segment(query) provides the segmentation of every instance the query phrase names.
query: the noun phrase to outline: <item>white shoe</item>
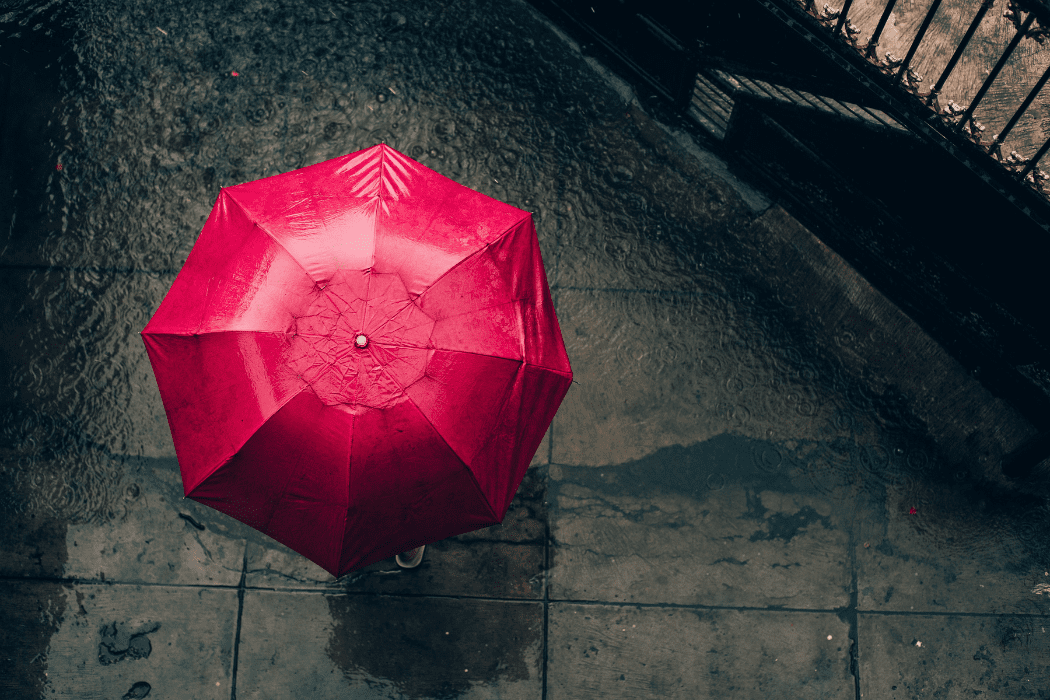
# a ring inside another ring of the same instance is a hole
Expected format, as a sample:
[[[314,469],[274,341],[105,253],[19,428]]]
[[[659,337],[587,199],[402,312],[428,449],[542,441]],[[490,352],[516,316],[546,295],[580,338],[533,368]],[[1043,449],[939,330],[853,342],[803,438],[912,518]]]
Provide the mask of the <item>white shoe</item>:
[[[395,558],[397,564],[402,568],[409,569],[417,567],[422,561],[425,548],[424,545],[397,555]]]

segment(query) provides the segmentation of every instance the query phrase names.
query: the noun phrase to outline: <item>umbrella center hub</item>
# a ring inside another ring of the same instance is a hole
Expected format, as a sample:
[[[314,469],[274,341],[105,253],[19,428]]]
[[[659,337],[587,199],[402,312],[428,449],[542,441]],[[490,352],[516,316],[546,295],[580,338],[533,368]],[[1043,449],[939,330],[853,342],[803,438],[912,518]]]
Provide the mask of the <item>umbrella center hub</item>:
[[[333,275],[323,291],[310,297],[309,302],[296,312],[289,330],[289,362],[297,378],[309,385],[325,405],[360,405],[372,408],[384,407],[403,396],[404,389],[424,377],[430,357],[431,336],[435,323],[409,294],[398,274],[352,271],[339,271]]]

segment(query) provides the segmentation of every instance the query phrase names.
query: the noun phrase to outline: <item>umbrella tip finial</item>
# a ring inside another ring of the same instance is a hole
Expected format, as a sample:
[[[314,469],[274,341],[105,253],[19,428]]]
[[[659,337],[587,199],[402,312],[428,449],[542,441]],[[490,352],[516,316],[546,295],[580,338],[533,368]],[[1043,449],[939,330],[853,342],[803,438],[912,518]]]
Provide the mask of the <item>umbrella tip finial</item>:
[[[355,346],[362,349],[367,348],[369,342],[367,336],[363,334],[358,334],[355,339]]]

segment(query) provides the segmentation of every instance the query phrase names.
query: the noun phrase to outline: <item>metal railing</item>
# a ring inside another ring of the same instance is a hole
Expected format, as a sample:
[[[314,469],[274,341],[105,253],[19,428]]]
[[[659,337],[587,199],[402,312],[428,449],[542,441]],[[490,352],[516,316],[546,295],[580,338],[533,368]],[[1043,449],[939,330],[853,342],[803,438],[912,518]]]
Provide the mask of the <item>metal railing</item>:
[[[850,12],[854,7],[854,0],[845,0],[841,8],[835,9],[826,4],[817,9],[815,0],[788,0],[822,25],[842,43],[853,47],[857,55],[884,75],[883,86],[895,90],[900,101],[913,118],[923,122],[949,139],[955,134],[969,141],[1000,165],[1012,179],[1024,183],[1050,201],[1050,174],[1039,166],[1050,147],[1050,137],[1033,153],[1021,153],[1015,148],[1004,155],[1002,147],[1025,113],[1030,109],[1050,78],[1050,67],[1046,68],[999,132],[986,141],[985,136],[986,127],[978,117],[988,114],[984,101],[992,86],[1024,40],[1044,44],[1050,34],[1050,7],[1039,0],[1009,0],[1003,15],[1014,24],[1014,32],[974,95],[964,108],[951,99],[941,105],[941,93],[997,0],[983,0],[932,88],[925,92],[921,89],[924,78],[913,69],[916,55],[942,5],[942,0],[933,0],[902,59],[889,52],[880,52],[879,41],[899,0],[888,0],[870,37],[861,44],[860,31],[850,19]],[[983,117],[988,122],[1001,114]]]

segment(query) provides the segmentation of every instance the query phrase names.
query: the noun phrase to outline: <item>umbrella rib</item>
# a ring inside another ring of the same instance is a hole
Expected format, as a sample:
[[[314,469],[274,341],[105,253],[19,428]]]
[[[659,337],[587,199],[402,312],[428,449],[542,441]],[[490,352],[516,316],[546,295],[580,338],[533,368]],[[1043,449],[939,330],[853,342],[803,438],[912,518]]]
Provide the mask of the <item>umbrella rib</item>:
[[[236,456],[258,429],[257,427],[248,438],[228,455],[223,458],[212,468],[208,472],[204,477],[200,478],[194,486],[194,490],[204,483],[220,469]],[[274,415],[281,410],[292,400],[309,387],[309,384],[305,383],[300,389],[281,402],[273,413],[262,422],[263,425]],[[186,495],[192,497],[192,491]]]
[[[260,531],[265,533],[277,512],[280,504],[284,500],[288,493],[293,482],[300,480],[305,476],[309,465],[304,464],[299,473],[288,478],[279,496],[274,501],[274,506],[267,518],[266,522]],[[347,494],[347,507],[349,504],[349,494]],[[345,533],[345,520],[344,522],[344,535]],[[342,541],[340,538],[340,550]],[[352,438],[352,429],[351,431],[351,440]]]
[[[428,318],[435,322],[444,321],[459,318],[474,313],[512,304],[527,302],[529,300],[525,298],[513,298],[505,301],[484,306],[475,307],[463,312],[444,316],[438,316],[432,317],[428,315]],[[414,326],[405,326],[406,330],[412,330],[425,324],[425,322]],[[391,318],[392,321],[404,311],[400,311]]]
[[[359,560],[366,560],[373,555],[373,553],[385,546],[385,543],[380,542],[367,551],[361,556],[358,557]],[[471,478],[474,485],[479,492],[479,496],[482,502],[488,506],[488,502],[484,495],[480,493],[480,487],[469,468],[466,468],[466,472],[471,473]],[[454,473],[446,476],[435,482],[434,481],[434,486],[440,486],[455,478],[456,474]],[[489,511],[495,521],[496,519],[490,505],[489,507]],[[345,571],[340,574],[340,576],[346,573]]]
[[[371,291],[372,279],[375,269],[376,255],[376,251],[378,240],[378,222],[380,214],[378,209],[372,219],[372,247],[364,297],[365,302],[362,306],[358,320],[359,327],[364,328],[367,321],[367,312],[370,306],[368,302],[371,298]],[[382,168],[382,163],[385,156],[384,149],[380,149],[380,168]],[[377,196],[382,204],[382,184],[380,183]]]
[[[351,479],[350,476],[353,460],[353,442],[356,419],[356,413],[350,412],[350,429],[347,436],[348,443],[347,448],[347,458],[345,471],[346,477],[346,488],[345,492],[346,500],[344,509],[344,517],[342,525],[342,535],[338,539],[338,549],[336,553],[336,566],[339,567],[342,561],[343,549],[347,533],[347,523],[349,519],[351,498],[350,497],[349,487]]]
[[[368,321],[368,312],[371,307],[371,296],[372,280],[374,273],[374,247],[373,248],[373,267],[369,269],[366,279],[366,286],[361,309],[359,313],[358,324],[358,328],[366,328]],[[373,233],[373,247],[376,233]]]
[[[494,521],[498,521],[495,515],[492,505],[484,494],[470,466],[467,462],[451,445],[441,432],[419,406],[414,400],[412,402],[416,409],[435,433],[463,465],[476,489],[479,497],[486,507]]]
[[[513,391],[513,387],[523,379],[527,365],[523,360],[515,372],[514,381],[508,384],[505,390],[496,415],[498,416],[501,421],[505,420],[505,415],[509,399]],[[486,441],[486,446],[499,432],[495,431]],[[480,485],[474,478],[475,483],[480,491]]]
[[[263,226],[251,213],[248,209],[231,194],[230,195],[225,188],[223,191],[241,210],[252,222],[254,226],[260,230],[285,252],[303,271],[309,279],[316,282],[302,263],[283,243]]]
[[[507,357],[499,355],[459,349],[403,344],[394,345],[377,342],[376,346],[395,349],[404,348],[419,350],[438,350],[443,352],[474,355],[474,356],[504,360],[535,366],[528,363],[522,358],[518,357]]]
[[[374,270],[375,266],[377,242],[379,211],[376,211],[375,215],[372,219],[372,248],[369,271]],[[380,148],[380,158],[379,160],[380,182],[376,192],[381,204],[383,203],[382,194],[382,171],[385,155],[385,149]],[[366,290],[365,300],[369,299],[368,290],[370,289],[371,275],[369,275],[369,286]],[[362,311],[362,322],[364,321]]]
[[[448,448],[461,462],[469,473],[482,500],[488,509],[490,514],[495,518],[494,512],[491,505],[488,501],[476,480],[476,478],[466,461],[449,443],[445,437],[413,399],[412,403],[416,408],[419,413],[427,422]],[[411,400],[405,387],[394,377],[389,373],[384,365],[377,363],[377,367],[397,386],[401,389],[402,393]],[[512,360],[508,359],[508,361],[516,361],[524,364],[523,360]]]
[[[412,345],[405,343],[397,345],[390,345],[377,342],[377,345],[384,347],[403,347],[417,349],[436,349],[448,352],[453,352],[476,355],[483,357],[489,357],[520,361],[529,366],[551,371],[562,376],[571,377],[573,373],[554,367],[525,361],[523,358],[507,357],[500,355],[489,354],[460,349]],[[441,321],[466,315],[466,313],[434,319],[437,321]],[[489,307],[482,307],[476,310],[484,310],[490,308],[494,308],[501,305],[494,305]],[[525,299],[515,299],[508,303],[523,302]]]
[[[436,285],[443,279],[454,271],[459,267],[479,256],[495,244],[502,240],[507,234],[514,230],[531,215],[527,211],[524,216],[513,223],[499,235],[495,237],[483,246],[458,262],[443,273],[436,279],[416,298],[416,302],[425,295]]]

